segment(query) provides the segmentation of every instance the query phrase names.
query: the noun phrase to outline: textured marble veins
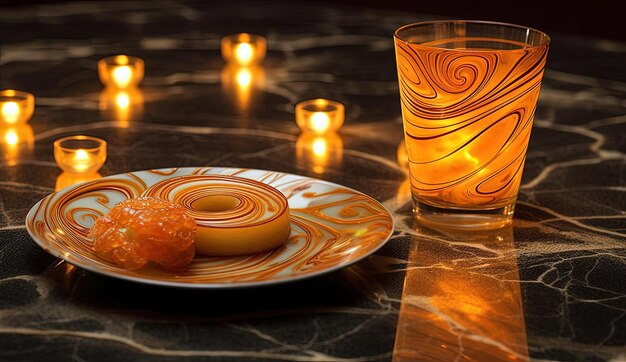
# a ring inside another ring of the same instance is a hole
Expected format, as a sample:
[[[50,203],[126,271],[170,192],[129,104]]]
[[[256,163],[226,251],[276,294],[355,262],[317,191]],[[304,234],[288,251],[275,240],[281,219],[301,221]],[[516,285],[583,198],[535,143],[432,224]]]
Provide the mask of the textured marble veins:
[[[391,35],[395,27],[427,16],[281,2],[259,3],[235,2],[241,13],[203,3],[129,1],[30,6],[0,13],[0,86],[34,91],[38,108],[32,120],[32,146],[0,160],[0,361],[57,360],[90,361],[111,360],[222,360],[348,361],[473,360],[626,360],[626,211],[626,79],[622,70],[626,45],[607,40],[594,41],[554,34],[513,226],[498,231],[469,234],[420,226],[412,217],[405,169],[395,159],[402,132]],[[192,291],[136,285],[87,272],[47,255],[34,244],[24,228],[24,218],[31,205],[54,190],[58,171],[52,156],[52,141],[62,135],[80,132],[109,139],[109,157],[103,175],[142,169],[175,166],[227,166],[261,168],[307,175],[351,186],[378,199],[395,215],[396,233],[384,248],[365,261],[328,276],[284,286],[232,291]],[[314,96],[333,97],[347,104],[347,122],[341,133],[341,144],[323,164],[297,158],[298,131],[293,120],[293,104]],[[118,50],[143,56],[148,68],[136,114],[123,120],[102,108],[101,87],[96,78],[96,60]],[[243,30],[267,34],[270,50],[259,83],[244,96],[223,86],[224,69],[219,57],[220,35]]]

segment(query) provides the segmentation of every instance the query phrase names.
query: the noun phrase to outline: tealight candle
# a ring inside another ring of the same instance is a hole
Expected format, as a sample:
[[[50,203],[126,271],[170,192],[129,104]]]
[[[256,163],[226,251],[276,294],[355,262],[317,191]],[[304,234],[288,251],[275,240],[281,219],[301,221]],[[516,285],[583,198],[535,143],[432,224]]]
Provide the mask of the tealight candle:
[[[32,115],[34,110],[34,97],[31,93],[9,89],[7,90],[0,90],[0,125],[11,126],[28,122]]]
[[[101,81],[106,87],[125,88],[133,87],[140,84],[144,76],[144,62],[141,58],[124,55],[117,55],[101,59],[98,63],[98,73]]]
[[[265,58],[267,45],[266,40],[263,36],[245,33],[240,33],[226,36],[222,39],[221,46],[222,57],[226,62],[233,63],[240,65],[248,65],[261,62]]]
[[[84,174],[96,173],[106,161],[107,152],[106,147],[106,141],[95,137],[79,135],[66,137],[59,139],[54,142],[54,157],[59,167],[66,172]]]
[[[300,129],[304,132],[311,132],[320,135],[336,132],[344,123],[345,111],[344,105],[338,102],[326,99],[319,98],[303,101],[295,105],[296,121]]]

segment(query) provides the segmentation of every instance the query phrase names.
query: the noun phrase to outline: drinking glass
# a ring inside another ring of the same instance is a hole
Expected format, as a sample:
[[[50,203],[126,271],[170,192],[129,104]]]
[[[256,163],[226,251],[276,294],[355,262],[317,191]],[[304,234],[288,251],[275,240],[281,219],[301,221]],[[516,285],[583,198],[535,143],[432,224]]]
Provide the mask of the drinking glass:
[[[511,221],[518,192],[550,40],[545,33],[526,27],[502,23],[457,20],[423,22],[402,26],[394,34],[396,56],[405,139],[408,154],[411,191],[418,218],[425,222],[452,225],[462,228],[486,228],[501,227]]]

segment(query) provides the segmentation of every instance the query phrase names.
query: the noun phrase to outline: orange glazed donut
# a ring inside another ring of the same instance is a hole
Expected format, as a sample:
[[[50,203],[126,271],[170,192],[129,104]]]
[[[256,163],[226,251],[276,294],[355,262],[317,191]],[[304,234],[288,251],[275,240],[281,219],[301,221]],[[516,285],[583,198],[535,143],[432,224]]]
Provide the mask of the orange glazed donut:
[[[240,177],[221,175],[192,175],[172,178],[157,183],[144,192],[144,196],[158,197],[183,206],[187,209],[189,215],[194,218],[197,225],[195,244],[197,254],[212,256],[233,256],[257,253],[273,249],[283,244],[288,238],[291,232],[288,204],[287,200],[281,192],[264,183]]]

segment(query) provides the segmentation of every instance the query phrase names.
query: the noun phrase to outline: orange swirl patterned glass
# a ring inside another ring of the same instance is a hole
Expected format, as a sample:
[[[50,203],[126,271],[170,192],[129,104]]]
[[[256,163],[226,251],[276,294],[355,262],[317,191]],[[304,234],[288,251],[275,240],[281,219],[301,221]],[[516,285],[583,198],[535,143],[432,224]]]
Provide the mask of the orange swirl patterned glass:
[[[405,138],[408,153],[412,196],[416,207],[417,217],[424,222],[454,225],[464,228],[490,228],[505,225],[511,220],[519,187],[550,40],[546,34],[530,28],[507,24],[475,21],[434,21],[407,25],[398,29],[394,37]]]

